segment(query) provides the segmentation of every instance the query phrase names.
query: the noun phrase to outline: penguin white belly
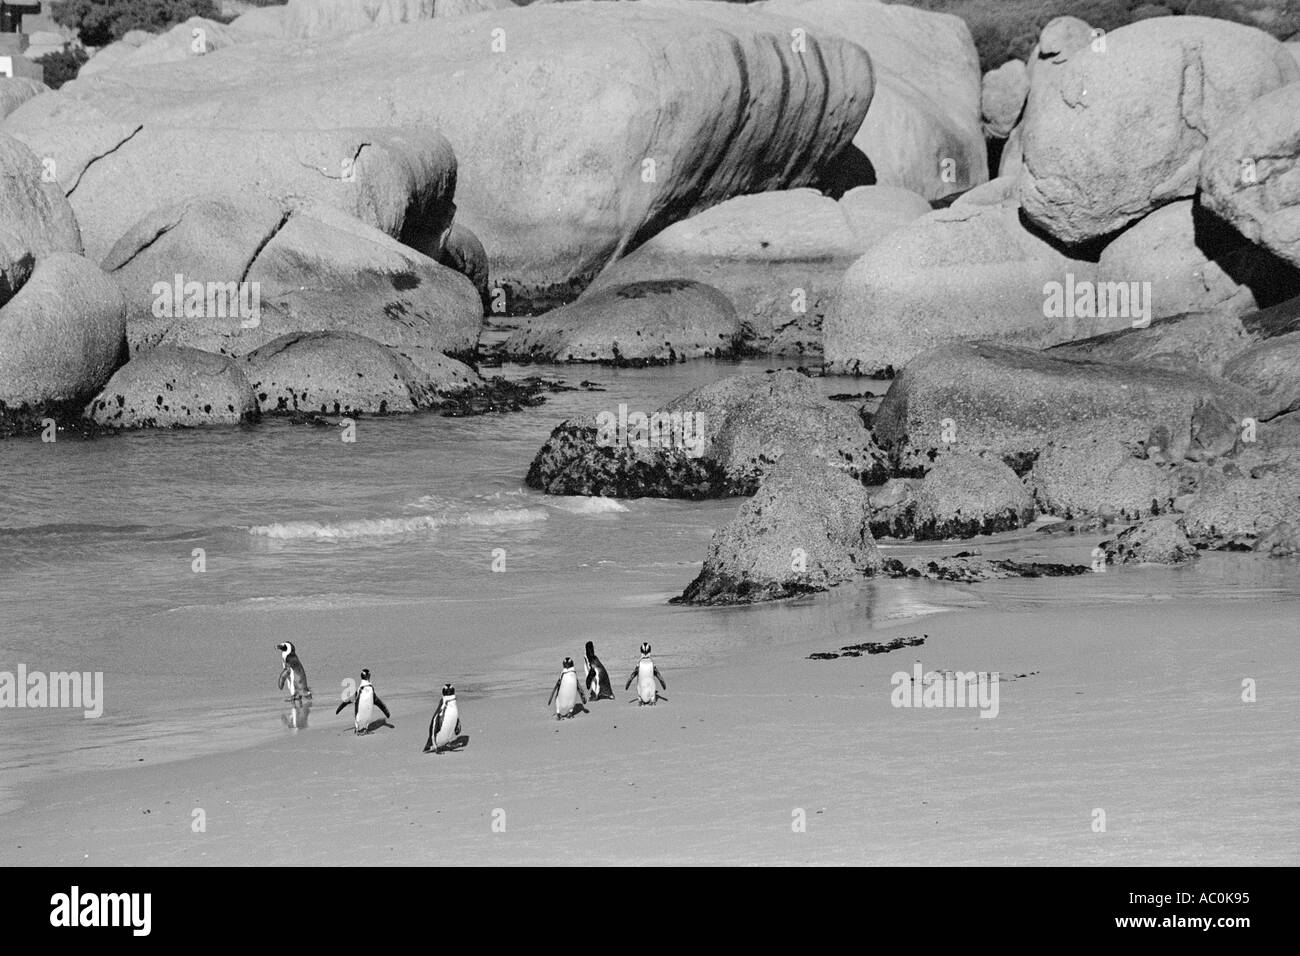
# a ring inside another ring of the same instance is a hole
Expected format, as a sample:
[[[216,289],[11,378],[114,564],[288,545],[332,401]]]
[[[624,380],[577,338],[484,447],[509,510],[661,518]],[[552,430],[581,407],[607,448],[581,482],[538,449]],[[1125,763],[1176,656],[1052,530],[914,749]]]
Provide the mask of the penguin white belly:
[[[639,697],[642,702],[653,702],[656,698],[656,694],[654,678],[654,666],[651,661],[643,660],[638,664],[638,678],[637,685]]]
[[[449,701],[444,710],[441,726],[435,735],[434,742],[436,747],[441,747],[451,742],[455,737],[455,730],[458,720],[458,709],[455,701]]]
[[[288,672],[286,687],[291,697],[298,696],[299,694],[295,671],[291,667]]]
[[[556,701],[557,714],[567,714],[571,712],[578,699],[578,684],[576,674],[569,671],[563,675]]]
[[[374,692],[372,687],[368,686],[360,689],[354,724],[356,730],[368,728],[372,720],[374,712],[373,700]]]

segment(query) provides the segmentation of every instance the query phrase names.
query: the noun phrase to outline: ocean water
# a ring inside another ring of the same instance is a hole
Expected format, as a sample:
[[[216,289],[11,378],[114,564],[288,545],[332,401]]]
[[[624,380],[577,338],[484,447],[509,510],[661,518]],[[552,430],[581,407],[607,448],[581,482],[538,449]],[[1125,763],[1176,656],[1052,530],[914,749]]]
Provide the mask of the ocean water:
[[[713,530],[734,514],[738,500],[692,502],[548,497],[523,486],[527,466],[553,427],[566,418],[619,408],[652,410],[671,396],[721,377],[783,364],[755,359],[741,363],[704,361],[657,369],[543,368],[540,373],[574,384],[588,378],[606,390],[558,392],[521,413],[457,419],[430,414],[358,420],[355,443],[344,443],[339,430],[270,420],[251,427],[134,433],[90,439],[0,441],[0,670],[103,672],[104,716],[86,720],[79,710],[0,709],[0,788],[88,769],[161,761],[251,744],[309,727],[346,731],[351,722],[334,714],[343,681],[366,667],[390,707],[432,705],[443,682],[454,682],[461,697],[535,691],[541,708],[562,659],[592,640],[616,681],[634,665],[640,641],[649,640],[664,671],[728,660],[746,650],[825,638],[827,649],[863,640],[874,630],[900,628],[967,607],[1079,606],[1094,602],[1177,600],[1180,595],[1220,594],[1225,600],[1295,599],[1300,589],[1292,563],[1214,557],[1185,572],[1154,571],[966,586],[909,581],[868,582],[821,596],[747,609],[692,609],[666,604],[695,576]],[[1024,531],[985,546],[1084,564],[1097,540]],[[286,705],[276,687],[281,639],[296,642],[316,698],[309,712]],[[887,382],[818,379],[825,392],[884,392]],[[505,368],[507,377],[539,374],[539,368]],[[941,543],[903,550],[957,550]],[[195,571],[196,549],[202,549],[205,571]]]

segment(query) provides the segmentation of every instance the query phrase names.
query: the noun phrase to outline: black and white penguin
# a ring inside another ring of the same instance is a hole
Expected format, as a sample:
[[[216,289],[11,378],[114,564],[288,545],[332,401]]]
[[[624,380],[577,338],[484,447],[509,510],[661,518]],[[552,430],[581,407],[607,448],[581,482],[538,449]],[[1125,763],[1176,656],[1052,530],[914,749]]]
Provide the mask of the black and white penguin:
[[[461,731],[458,709],[454,686],[446,683],[442,689],[441,701],[430,723],[428,739],[423,752],[427,753],[431,751],[438,752],[457,738]]]
[[[295,644],[286,641],[276,645],[277,650],[281,651],[283,668],[279,676],[278,687],[283,690],[287,688],[290,695],[287,699],[291,701],[305,698],[311,699],[312,693],[308,685],[304,668],[297,654]]]
[[[639,706],[654,705],[660,699],[668,699],[658,694],[655,684],[656,679],[666,692],[666,683],[650,656],[651,646],[648,642],[643,642],[640,647],[641,657],[636,668],[632,672],[625,686],[625,690],[629,689],[634,679],[637,683],[638,691]]]
[[[607,670],[595,653],[593,641],[587,641],[585,650],[586,687],[590,700],[609,699],[615,698]]]
[[[547,701],[548,707],[554,700],[556,709],[556,719],[568,718],[585,711],[587,698],[577,678],[572,658],[566,657],[562,664],[562,671]],[[577,703],[581,698],[581,704]]]
[[[382,712],[386,720],[391,717],[387,707],[377,695],[370,679],[370,670],[363,669],[360,675],[361,681],[354,695],[349,699],[343,700],[336,709],[336,714],[341,713],[350,702],[354,708],[354,732],[358,734],[369,733],[373,719],[375,708]]]

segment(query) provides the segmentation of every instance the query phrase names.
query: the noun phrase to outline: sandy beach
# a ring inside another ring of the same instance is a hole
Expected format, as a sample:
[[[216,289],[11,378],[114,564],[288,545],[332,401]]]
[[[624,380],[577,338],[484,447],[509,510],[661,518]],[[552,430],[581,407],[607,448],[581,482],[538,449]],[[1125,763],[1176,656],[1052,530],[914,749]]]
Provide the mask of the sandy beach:
[[[252,748],[197,759],[76,775],[59,788],[27,791],[25,807],[0,817],[0,843],[6,863],[76,865],[345,864],[361,853],[384,864],[1048,864],[1296,864],[1297,860],[1295,602],[1191,602],[1155,592],[1118,607],[1088,607],[1075,613],[962,611],[925,619],[926,644],[882,654],[832,660],[806,659],[838,644],[821,636],[778,648],[757,647],[724,664],[666,671],[669,700],[649,709],[603,700],[572,720],[556,722],[544,705],[545,687],[529,694],[460,695],[467,746],[457,753],[421,754],[434,698],[391,700],[394,727],[356,738],[327,698],[314,707],[310,729]],[[997,719],[981,719],[975,709],[916,710],[890,706],[890,675],[917,660],[934,669],[998,670],[1003,676]],[[881,642],[923,630],[913,623],[872,632]],[[1258,701],[1242,703],[1242,679],[1257,679]],[[1105,810],[1106,832],[1092,830],[1097,808]],[[205,813],[206,832],[193,832],[196,808]]]

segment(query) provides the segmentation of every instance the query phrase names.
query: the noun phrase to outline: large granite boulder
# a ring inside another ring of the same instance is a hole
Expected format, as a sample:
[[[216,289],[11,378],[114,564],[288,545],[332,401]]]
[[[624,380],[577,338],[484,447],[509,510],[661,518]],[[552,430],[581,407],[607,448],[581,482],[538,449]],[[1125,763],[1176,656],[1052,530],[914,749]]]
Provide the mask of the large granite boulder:
[[[903,508],[890,508],[887,534],[899,538],[910,537],[920,540],[963,538],[1021,528],[1032,522],[1035,516],[1034,500],[1016,474],[1002,461],[973,454],[959,453],[941,457],[920,482],[913,487]],[[873,530],[881,527],[883,499],[873,495]]]
[[[18,140],[0,131],[0,229],[8,233],[9,255],[14,261],[27,256],[38,259],[53,252],[83,253],[82,240],[75,215],[58,184],[50,178],[46,162]]]
[[[1012,59],[984,74],[981,89],[981,105],[983,132],[987,139],[1006,139],[1019,121],[1029,91],[1029,72],[1024,62],[1018,59]]]
[[[1210,137],[1237,117],[1255,99],[1300,77],[1300,69],[1280,43],[1262,31],[1222,20],[1183,16],[1139,21],[1105,34],[1104,44],[1091,44],[1071,55],[1046,84],[1032,78],[1023,126],[1024,166],[1020,172],[1019,197],[1028,217],[1061,242],[1075,244],[1109,235],[1164,204],[1195,194],[1202,151]]]
[[[154,208],[212,194],[267,198],[282,202],[312,201],[335,207],[436,258],[455,211],[456,159],[447,140],[435,130],[406,128],[304,129],[289,127],[266,129],[167,126],[161,123],[93,123],[81,126],[56,122],[31,126],[16,113],[5,127],[51,164],[80,222],[88,256],[99,262],[126,232]]]
[[[740,338],[741,328],[731,301],[715,288],[686,279],[659,279],[608,287],[584,295],[576,302],[528,320],[502,344],[502,353],[513,360],[638,365],[670,364],[695,358],[731,356]]]
[[[339,210],[323,205],[290,206],[262,197],[235,198],[218,196],[161,206],[136,223],[105,257],[105,264],[130,301],[129,337],[133,352],[161,343],[185,345],[238,356],[290,332],[336,330],[363,334],[397,350],[419,366],[441,367],[447,353],[470,355],[475,349],[482,321],[482,302],[468,279]],[[198,282],[205,294],[201,302],[193,301],[189,284]]]
[[[306,44],[287,40],[240,44],[186,61],[89,77],[27,103],[8,118],[6,126],[34,140],[74,144],[91,127],[108,125],[124,131],[111,155],[103,140],[73,196],[75,206],[83,189],[106,204],[119,186],[137,182],[136,166],[123,168],[121,156],[142,164],[141,147],[172,153],[187,196],[195,193],[198,168],[240,163],[221,178],[244,186],[295,169],[318,190],[338,189],[338,164],[359,148],[297,154],[290,130],[316,129],[315,137],[346,136],[347,127],[415,127],[454,142],[460,162],[456,215],[482,240],[513,311],[532,311],[569,301],[614,257],[673,222],[736,195],[813,184],[862,124],[873,90],[870,58],[860,46],[824,31],[809,33],[800,53],[791,48],[791,21],[721,3],[680,7],[586,2],[502,10],[479,16],[440,18],[321,37]],[[431,166],[441,166],[439,151],[418,150]],[[122,230],[163,197],[156,197],[122,224]],[[265,140],[258,153],[250,137]],[[362,189],[371,177],[358,173]]]
[[[1174,515],[1164,515],[1145,520],[1124,530],[1114,539],[1101,543],[1107,563],[1117,565],[1152,564],[1175,565],[1182,564],[1194,558],[1197,550],[1189,541],[1183,529],[1181,517]]]
[[[85,416],[100,426],[111,428],[167,428],[238,424],[259,418],[258,405],[249,383],[233,359],[191,348],[161,347],[135,357],[118,369],[86,409]]]
[[[838,468],[793,454],[785,456],[761,482],[752,498],[742,504],[736,517],[715,532],[699,575],[673,603],[714,605],[755,603],[817,592],[879,570],[881,560],[868,527],[870,503],[865,488]]]
[[[415,23],[420,21],[511,8],[516,5],[509,0],[365,0],[289,0],[284,9],[280,28],[286,36],[302,39],[314,38],[332,34],[349,33],[376,27]]]
[[[347,332],[330,331],[293,333],[279,338],[247,354],[239,361],[264,414],[304,412],[342,415],[407,413],[437,404],[440,397],[460,392],[477,381],[477,375],[461,363],[448,361],[438,377],[425,372],[391,349],[366,337]]]
[[[80,68],[78,78],[86,77],[112,70],[123,70],[181,61],[211,54],[218,50],[253,39],[233,25],[195,16],[137,44],[117,41],[97,53]]]
[[[587,296],[626,283],[646,280],[684,278],[714,286],[731,299],[742,324],[742,336],[748,348],[784,356],[821,352],[821,324],[848,265],[892,232],[929,211],[929,204],[915,192],[891,186],[862,186],[849,191],[838,202],[809,188],[737,197],[668,227],[626,256],[610,264],[589,287]]]
[[[1300,331],[1300,301],[1300,297],[1244,314],[1209,312],[1189,313],[1157,319],[1146,327],[1126,329],[1054,346],[1049,352],[1058,355],[1070,355],[1102,362],[1160,366],[1176,370],[1199,370],[1221,376],[1227,362],[1256,344],[1277,337]]]
[[[1042,512],[1068,519],[1096,517],[1134,520],[1170,510],[1180,489],[1174,472],[1137,453],[1117,440],[1081,438],[1073,444],[1050,444],[1038,456],[1025,480]]]
[[[36,429],[45,415],[60,421],[78,418],[85,402],[99,390],[125,358],[125,308],[117,286],[98,267],[81,256],[63,252],[51,252],[36,260],[31,272],[7,301],[0,302],[0,435]],[[3,233],[0,229],[0,249],[4,248]]]
[[[27,101],[44,92],[48,92],[49,88],[42,82],[34,79],[23,77],[6,78],[0,78],[0,121]]]
[[[553,494],[619,497],[665,497],[698,499],[752,493],[780,456],[793,451],[836,467],[863,483],[884,479],[885,461],[856,410],[822,398],[812,380],[796,372],[734,376],[679,396],[651,413],[625,408],[603,410],[595,419],[565,421],[554,430],[533,461],[526,478],[528,486]]]
[[[1294,82],[1258,98],[1212,134],[1203,152],[1200,169],[1201,203],[1234,225],[1243,235],[1267,248],[1294,265],[1300,266],[1300,121],[1300,82]]]
[[[1201,548],[1242,550],[1253,547],[1260,537],[1270,532],[1284,521],[1295,526],[1300,522],[1300,469],[1286,468],[1253,477],[1243,474],[1226,475],[1218,470],[1208,472],[1183,515],[1185,529],[1191,542]]]
[[[1150,283],[1151,317],[1158,318],[1191,312],[1202,312],[1230,315],[1255,310],[1258,305],[1252,285],[1259,285],[1264,295],[1300,296],[1300,271],[1281,269],[1273,256],[1251,244],[1213,218],[1200,213],[1192,200],[1181,200],[1157,209],[1126,230],[1104,249],[1098,262],[1097,274],[1099,282]]]
[[[871,374],[888,367],[903,368],[915,355],[948,342],[968,340],[1000,340],[1041,347],[1131,325],[1131,315],[1110,315],[1106,299],[1083,297],[1082,289],[1092,289],[1095,267],[1091,262],[1069,259],[1023,226],[1015,206],[954,205],[915,220],[866,253],[848,269],[823,327],[827,368],[836,372]],[[1047,294],[1049,287],[1057,290],[1056,299]]]
[[[870,54],[875,75],[875,97],[852,144],[869,162],[877,183],[904,187],[932,200],[976,185],[988,179],[987,153],[981,126],[981,76],[977,52],[967,24],[958,16],[873,0],[768,0],[751,6],[791,18],[813,32],[833,31],[862,47]]]
[[[1269,419],[1285,413],[1300,410],[1300,330],[1289,334],[1270,338],[1248,348],[1228,361],[1222,370],[1225,378],[1259,395],[1262,399],[1257,412],[1258,418]]]
[[[1021,474],[1047,446],[1093,439],[1137,443],[1146,441],[1154,429],[1164,426],[1171,436],[1193,436],[1193,416],[1208,420],[1208,409],[1216,409],[1235,422],[1251,415],[1259,402],[1256,396],[1237,385],[1200,373],[1182,373],[1160,368],[1105,363],[991,343],[964,343],[940,347],[914,359],[892,384],[873,420],[873,437],[889,455],[897,474],[923,474],[938,456],[960,450],[1002,457]]]

